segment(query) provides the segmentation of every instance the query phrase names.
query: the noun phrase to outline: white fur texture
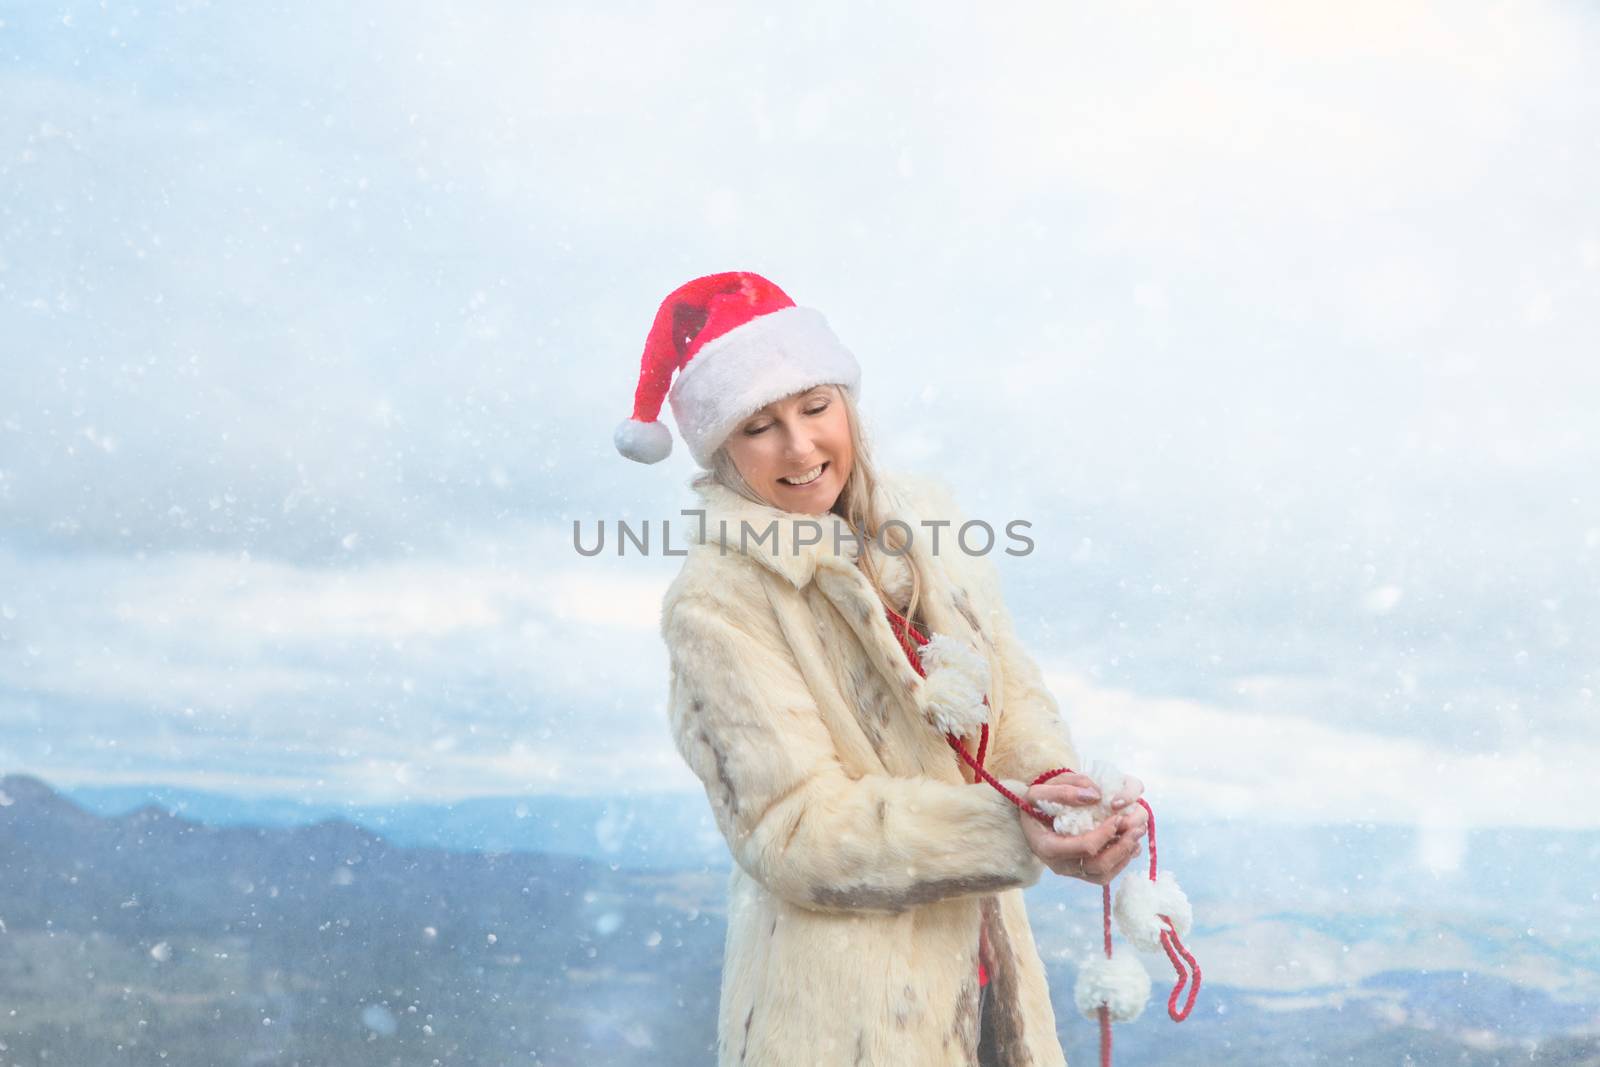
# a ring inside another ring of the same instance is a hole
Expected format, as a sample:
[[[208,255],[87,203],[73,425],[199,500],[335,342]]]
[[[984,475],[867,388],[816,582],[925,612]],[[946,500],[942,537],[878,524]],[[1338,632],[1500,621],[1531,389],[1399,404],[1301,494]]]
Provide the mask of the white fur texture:
[[[1095,805],[1073,805],[1045,800],[1035,800],[1035,805],[1052,817],[1052,829],[1058,834],[1073,836],[1087,832],[1112,815],[1111,801],[1124,782],[1124,775],[1111,764],[1096,760],[1080,772],[1094,781],[1100,793],[1100,799]]]
[[[968,642],[954,635],[932,634],[928,643],[919,649],[919,658],[925,672],[925,708],[929,719],[941,733],[964,737],[977,730],[988,720],[988,710],[983,701],[991,680],[987,660]]]
[[[770,402],[820,384],[839,384],[859,397],[860,367],[854,355],[841,343],[818,310],[793,305],[761,315],[706,343],[677,374],[667,397],[681,436],[698,465],[709,469],[712,454],[741,421]]]
[[[1158,916],[1165,915],[1171,919],[1180,937],[1186,937],[1192,926],[1192,906],[1171,871],[1159,871],[1156,882],[1149,881],[1147,868],[1124,875],[1114,901],[1114,913],[1119,929],[1130,942],[1145,951],[1163,951],[1159,936],[1167,927]]]
[[[904,552],[894,553],[883,550],[881,538],[869,538],[867,542],[867,552],[871,556],[882,588],[897,610],[903,613],[908,605],[912,590],[912,577],[910,567],[906,561]]]
[[[1093,957],[1080,969],[1074,991],[1075,1003],[1081,1013],[1091,1019],[1097,1018],[1099,1006],[1105,1004],[1113,1022],[1133,1021],[1141,1014],[1149,998],[1152,980],[1139,958],[1129,951],[1109,959],[1099,955]]]
[[[670,431],[660,421],[642,422],[630,417],[618,425],[614,433],[614,445],[623,456],[641,463],[652,464],[664,459],[671,453],[672,443]]]

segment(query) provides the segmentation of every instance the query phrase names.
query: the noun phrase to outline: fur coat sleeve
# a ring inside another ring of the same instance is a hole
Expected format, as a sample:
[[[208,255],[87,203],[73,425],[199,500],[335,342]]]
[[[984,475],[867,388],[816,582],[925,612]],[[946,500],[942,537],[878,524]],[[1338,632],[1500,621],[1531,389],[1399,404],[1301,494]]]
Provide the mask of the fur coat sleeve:
[[[669,712],[675,746],[706,789],[717,823],[736,862],[756,881],[786,902],[809,909],[898,913],[919,904],[1034,884],[1044,869],[1025,843],[1016,809],[998,792],[961,783],[879,773],[853,774],[842,765],[809,686],[758,588],[760,576],[747,574],[720,587],[720,596],[694,593],[668,598],[662,623],[672,665]],[[1025,677],[1016,692],[1037,701]]]

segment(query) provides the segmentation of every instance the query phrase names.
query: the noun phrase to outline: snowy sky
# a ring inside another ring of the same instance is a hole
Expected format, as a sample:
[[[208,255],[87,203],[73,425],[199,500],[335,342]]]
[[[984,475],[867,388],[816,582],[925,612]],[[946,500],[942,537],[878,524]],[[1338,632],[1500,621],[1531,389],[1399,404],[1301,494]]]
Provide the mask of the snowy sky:
[[[1154,799],[1192,814],[1600,827],[1588,781],[1600,759],[1600,429],[1600,83],[1594,78],[1600,14],[1580,4],[1012,4],[1004,21],[966,6],[818,4],[802,23],[736,6],[308,4],[33,4],[0,8],[0,765],[59,783],[148,782],[367,801],[526,792],[697,789],[669,744],[657,607],[675,560],[577,556],[570,522],[669,517],[691,501],[686,450],[650,468],[617,457],[610,430],[629,410],[644,336],[662,295],[698,273],[756,269],[826,316],[863,363],[867,428],[882,463],[943,474],[974,518],[1032,521],[1035,554],[999,562],[1018,623],[1051,679],[1081,750],[1141,773]]]

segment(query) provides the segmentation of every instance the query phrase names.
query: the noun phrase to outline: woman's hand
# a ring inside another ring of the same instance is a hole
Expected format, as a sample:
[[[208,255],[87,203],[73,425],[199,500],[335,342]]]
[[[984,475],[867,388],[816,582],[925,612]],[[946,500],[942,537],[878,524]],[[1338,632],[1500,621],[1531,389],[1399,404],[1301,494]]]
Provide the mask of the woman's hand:
[[[1077,835],[1059,835],[1028,812],[1019,812],[1026,840],[1031,850],[1057,875],[1082,879],[1096,885],[1110,884],[1140,851],[1140,841],[1148,828],[1148,815],[1142,804],[1134,803],[1142,793],[1142,781],[1126,775],[1122,787],[1110,800],[1113,813],[1087,832]],[[1093,806],[1100,803],[1100,795],[1092,779],[1080,774],[1063,774],[1043,784],[1029,786],[1025,800],[1041,799],[1076,806]]]

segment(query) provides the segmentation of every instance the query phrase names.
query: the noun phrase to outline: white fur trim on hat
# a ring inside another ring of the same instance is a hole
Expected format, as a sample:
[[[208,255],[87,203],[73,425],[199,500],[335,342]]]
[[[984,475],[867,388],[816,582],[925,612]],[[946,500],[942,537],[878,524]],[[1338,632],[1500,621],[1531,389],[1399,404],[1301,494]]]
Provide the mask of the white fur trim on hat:
[[[861,369],[853,354],[838,340],[820,312],[810,308],[790,306],[759,316],[706,343],[678,372],[668,397],[678,430],[699,466],[709,468],[712,455],[742,420],[771,402],[820,384],[838,384],[858,395]]]
[[[1159,935],[1168,928],[1159,916],[1165,915],[1171,919],[1180,937],[1186,937],[1192,925],[1192,906],[1171,871],[1160,871],[1154,883],[1143,873],[1131,873],[1122,879],[1114,903],[1114,911],[1118,926],[1126,938],[1140,949],[1147,951],[1163,951]]]
[[[1130,952],[1109,959],[1102,956],[1091,957],[1079,970],[1074,991],[1075,1002],[1080,1012],[1090,1019],[1095,1019],[1102,1004],[1107,1005],[1112,1021],[1127,1022],[1137,1018],[1148,1001],[1151,987],[1151,979],[1141,961]]]

